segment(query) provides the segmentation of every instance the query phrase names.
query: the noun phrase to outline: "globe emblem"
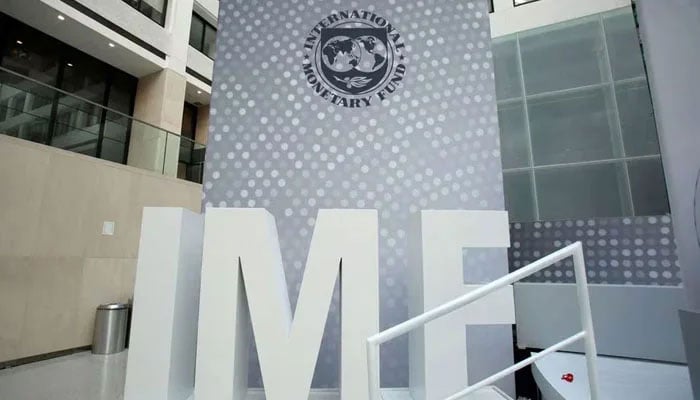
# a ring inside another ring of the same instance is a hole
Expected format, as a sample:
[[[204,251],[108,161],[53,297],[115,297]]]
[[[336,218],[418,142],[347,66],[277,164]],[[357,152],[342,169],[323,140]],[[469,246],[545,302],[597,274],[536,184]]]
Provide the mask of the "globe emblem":
[[[345,36],[336,36],[329,40],[322,49],[322,56],[324,64],[333,71],[338,72],[347,72],[354,69],[366,73],[371,73],[377,71],[382,68],[387,61],[387,48],[380,40],[373,36],[361,36],[353,39]]]
[[[387,48],[380,40],[372,36],[362,36],[356,39],[359,44],[361,51],[360,63],[356,68],[363,72],[374,72],[382,68],[387,61]]]
[[[362,53],[360,44],[355,40],[345,36],[336,36],[329,40],[322,49],[322,56],[324,64],[333,71],[338,72],[347,72],[357,67],[360,63]]]

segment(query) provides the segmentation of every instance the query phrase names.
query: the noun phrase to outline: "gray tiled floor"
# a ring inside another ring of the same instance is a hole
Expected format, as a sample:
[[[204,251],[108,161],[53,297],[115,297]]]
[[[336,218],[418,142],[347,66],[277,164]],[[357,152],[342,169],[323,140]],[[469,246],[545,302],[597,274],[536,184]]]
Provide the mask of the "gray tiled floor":
[[[89,351],[68,356],[30,364],[10,369],[0,370],[0,399],[5,400],[122,400],[127,352],[123,352],[112,356],[105,356],[93,355]]]
[[[127,356],[127,351],[111,356],[100,356],[85,352],[4,370],[0,370],[0,400],[123,400],[123,393]],[[382,394],[383,400],[411,400],[406,389],[385,389]],[[504,400],[504,397],[489,389],[485,389],[468,398],[472,400]],[[311,400],[335,400],[339,398],[337,392],[322,390],[311,394]],[[248,400],[264,400],[264,395],[261,389],[251,389],[248,394]]]

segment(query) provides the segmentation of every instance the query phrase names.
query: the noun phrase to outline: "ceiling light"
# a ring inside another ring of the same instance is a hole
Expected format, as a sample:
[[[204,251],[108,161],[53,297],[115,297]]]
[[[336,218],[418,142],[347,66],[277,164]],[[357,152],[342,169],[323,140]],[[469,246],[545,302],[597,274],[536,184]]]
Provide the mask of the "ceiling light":
[[[67,62],[67,66],[69,67],[73,67],[73,64],[69,62],[68,64]]]
[[[60,21],[64,21],[65,19],[65,17],[64,16],[59,14],[57,17]]]
[[[114,48],[115,46],[115,44],[111,42],[108,43],[109,47]]]
[[[202,91],[201,90],[197,90],[197,94],[202,94]]]
[[[18,40],[17,39],[16,44],[20,45],[23,45],[23,42],[21,40]]]

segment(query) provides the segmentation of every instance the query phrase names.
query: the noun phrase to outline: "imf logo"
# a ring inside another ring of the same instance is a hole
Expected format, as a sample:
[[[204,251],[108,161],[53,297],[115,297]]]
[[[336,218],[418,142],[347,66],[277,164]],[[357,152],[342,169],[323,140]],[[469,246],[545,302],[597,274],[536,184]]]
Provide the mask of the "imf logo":
[[[307,36],[304,47],[305,53],[303,64],[303,70],[307,81],[316,94],[338,105],[351,108],[371,106],[375,97],[382,101],[401,86],[406,71],[405,60],[403,53],[405,46],[400,35],[393,26],[384,19],[372,12],[361,10],[348,10],[332,14],[318,23]]]

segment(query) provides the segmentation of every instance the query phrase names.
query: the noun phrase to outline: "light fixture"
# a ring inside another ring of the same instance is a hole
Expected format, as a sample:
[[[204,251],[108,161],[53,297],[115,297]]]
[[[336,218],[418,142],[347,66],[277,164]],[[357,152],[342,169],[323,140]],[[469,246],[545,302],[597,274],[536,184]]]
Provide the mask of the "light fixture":
[[[16,44],[21,45],[23,45],[23,42],[20,40],[16,40]]]
[[[197,90],[197,94],[202,94],[202,91],[201,90]]]
[[[57,17],[60,21],[64,21],[65,19],[65,17],[64,16],[59,14]]]
[[[67,66],[69,67],[73,67],[73,64],[69,62],[68,64],[67,62]]]
[[[109,47],[114,48],[115,46],[115,44],[111,42],[108,43]]]

